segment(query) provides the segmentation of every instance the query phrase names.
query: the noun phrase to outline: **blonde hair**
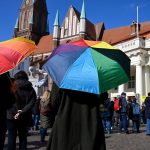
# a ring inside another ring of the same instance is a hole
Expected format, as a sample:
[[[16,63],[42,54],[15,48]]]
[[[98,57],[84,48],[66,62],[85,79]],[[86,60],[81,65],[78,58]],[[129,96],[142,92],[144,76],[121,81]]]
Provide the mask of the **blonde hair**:
[[[42,100],[45,101],[49,100],[50,96],[50,92],[51,91],[47,90],[43,93]]]

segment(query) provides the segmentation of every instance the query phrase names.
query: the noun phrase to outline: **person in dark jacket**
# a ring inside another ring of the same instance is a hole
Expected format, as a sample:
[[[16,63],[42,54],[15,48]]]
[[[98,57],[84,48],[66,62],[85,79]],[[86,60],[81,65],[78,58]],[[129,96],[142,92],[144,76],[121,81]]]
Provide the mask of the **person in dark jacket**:
[[[0,150],[3,150],[5,138],[6,128],[6,112],[7,108],[9,108],[12,102],[12,98],[10,97],[12,97],[11,88],[11,81],[8,71],[7,73],[1,74],[0,77]]]
[[[125,133],[128,134],[129,133],[128,130],[128,106],[126,98],[126,93],[122,92],[121,94],[120,101],[120,131],[121,133]]]
[[[132,100],[132,128],[133,128],[132,132],[135,132],[140,133],[139,129],[140,127],[140,105],[138,103],[136,98],[134,97]]]
[[[112,119],[111,116],[112,118],[111,114],[112,104],[109,98],[108,97],[108,93],[104,94],[106,95],[104,103],[105,104],[101,104],[100,107],[100,112],[102,120],[104,131],[108,133],[109,134],[111,134],[111,124],[112,126],[111,122],[112,124],[111,119]]]
[[[50,136],[47,147],[47,150],[80,150],[78,149],[87,150],[105,150],[106,148],[105,144],[105,140],[102,122],[99,113],[99,106],[101,98],[98,97],[98,95],[83,92],[68,90],[59,89],[58,92],[53,95],[53,102],[55,102],[53,106],[57,106],[58,107],[58,111],[56,116],[55,119]]]
[[[145,109],[145,103],[143,101],[141,108],[141,123],[146,124]]]
[[[32,113],[33,127],[34,130],[39,130],[39,126],[40,116],[40,108],[39,110],[40,102],[41,99],[39,95],[36,99],[35,105],[34,105],[32,109]]]
[[[14,75],[16,87],[15,96],[15,101],[11,108],[10,107],[7,111],[7,120],[8,138],[8,150],[15,150],[16,148],[16,138],[18,133],[19,139],[19,149],[22,150],[26,150],[27,148],[27,129],[29,122],[31,118],[32,112],[32,108],[34,104],[36,99],[36,95],[35,91],[32,86],[31,82],[28,81],[28,77],[26,73],[27,72],[21,71],[20,71]]]
[[[146,123],[146,135],[150,136],[150,91],[148,94],[148,97],[146,97],[145,102],[145,109]]]

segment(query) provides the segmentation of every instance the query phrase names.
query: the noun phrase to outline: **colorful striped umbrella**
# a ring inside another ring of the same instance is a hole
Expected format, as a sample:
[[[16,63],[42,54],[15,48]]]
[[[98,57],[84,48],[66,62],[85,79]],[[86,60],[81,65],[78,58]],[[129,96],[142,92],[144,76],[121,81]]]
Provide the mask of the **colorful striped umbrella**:
[[[17,37],[19,38],[14,38],[6,41],[0,42],[0,74],[4,73],[12,69],[13,69],[21,62],[33,52],[37,49],[37,48],[34,42],[25,38],[21,37]]]
[[[80,40],[78,41],[61,45],[58,48],[54,49],[52,53],[43,67],[44,70],[49,73],[54,82],[61,88],[87,92],[92,93],[99,94],[116,87],[128,81],[130,74],[130,60],[125,53],[118,49],[117,49],[106,43],[101,41],[96,41]]]

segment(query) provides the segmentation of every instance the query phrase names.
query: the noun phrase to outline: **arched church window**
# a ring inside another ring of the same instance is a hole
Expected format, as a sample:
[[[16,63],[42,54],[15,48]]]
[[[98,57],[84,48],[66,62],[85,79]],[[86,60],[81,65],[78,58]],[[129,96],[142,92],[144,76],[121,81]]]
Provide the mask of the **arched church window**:
[[[68,17],[66,17],[65,20],[65,29],[68,29]]]
[[[65,38],[68,34],[68,29],[65,29],[64,32],[64,33]]]
[[[79,34],[80,27],[80,23],[78,23],[77,26],[77,34]]]
[[[61,30],[61,38],[65,37],[64,36],[64,27],[62,27]]]
[[[68,35],[71,36],[72,35],[73,25],[73,9],[71,9],[69,15],[68,29]]]
[[[77,34],[76,33],[76,16],[73,16],[73,35]]]
[[[28,12],[26,11],[24,15],[24,18],[23,29],[26,29],[28,24]]]

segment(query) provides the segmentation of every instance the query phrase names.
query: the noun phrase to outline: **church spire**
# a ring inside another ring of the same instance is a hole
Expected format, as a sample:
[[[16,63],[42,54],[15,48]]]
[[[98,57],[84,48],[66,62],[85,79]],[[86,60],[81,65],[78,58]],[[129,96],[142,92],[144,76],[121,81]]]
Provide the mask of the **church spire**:
[[[18,29],[19,25],[19,21],[17,17],[16,23],[14,28],[17,29]]]
[[[13,37],[17,37],[17,33],[19,28],[19,21],[17,17],[16,23],[14,29],[14,33]]]
[[[55,26],[59,26],[59,13],[57,9],[55,20],[54,25]]]
[[[81,12],[80,19],[85,19],[86,18],[85,7],[84,0],[83,1],[82,8]]]
[[[85,7],[84,0],[83,1],[82,8],[80,18],[80,33],[79,33],[81,38],[85,39],[86,37],[85,38],[86,32],[86,16]]]
[[[54,23],[53,32],[53,36],[54,48],[58,46],[58,44],[60,36],[60,31],[59,18],[59,14],[57,9],[55,20]]]

